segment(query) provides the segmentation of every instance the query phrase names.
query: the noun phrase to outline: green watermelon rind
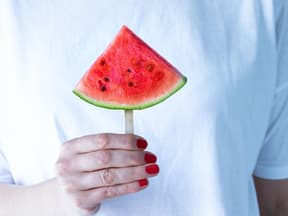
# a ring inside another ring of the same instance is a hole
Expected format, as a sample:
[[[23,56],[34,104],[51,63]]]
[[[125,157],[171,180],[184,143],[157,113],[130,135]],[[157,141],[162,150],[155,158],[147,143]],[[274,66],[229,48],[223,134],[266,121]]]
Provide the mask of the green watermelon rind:
[[[174,94],[179,90],[186,84],[187,80],[187,78],[183,76],[177,85],[170,91],[166,94],[165,94],[161,97],[155,100],[151,100],[151,101],[140,104],[134,105],[122,105],[102,102],[95,100],[92,98],[87,96],[80,91],[76,89],[73,90],[73,93],[79,97],[83,100],[95,106],[109,109],[118,110],[139,110],[148,108],[153,106],[162,102]]]

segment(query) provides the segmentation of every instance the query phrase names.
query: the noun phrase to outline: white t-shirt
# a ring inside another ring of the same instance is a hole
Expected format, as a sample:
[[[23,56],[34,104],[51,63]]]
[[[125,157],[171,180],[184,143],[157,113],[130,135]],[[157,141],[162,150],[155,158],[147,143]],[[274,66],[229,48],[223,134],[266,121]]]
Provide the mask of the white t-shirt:
[[[135,112],[135,132],[149,140],[149,150],[157,154],[161,172],[158,177],[151,179],[149,187],[141,192],[105,201],[97,215],[102,216],[230,216],[259,215],[252,175],[270,179],[288,178],[288,14],[288,2],[284,0],[271,1],[229,0],[210,1],[188,0],[139,1],[117,0],[94,1],[60,0],[15,1],[1,0],[0,6],[0,181],[23,185],[34,184],[55,176],[54,164],[59,152],[59,147],[63,141],[79,136],[92,133],[123,131],[123,112],[98,108],[84,102],[72,94],[72,90],[85,71],[113,38],[123,24],[128,26],[166,58],[188,77],[188,82],[183,89],[164,102],[151,108]]]

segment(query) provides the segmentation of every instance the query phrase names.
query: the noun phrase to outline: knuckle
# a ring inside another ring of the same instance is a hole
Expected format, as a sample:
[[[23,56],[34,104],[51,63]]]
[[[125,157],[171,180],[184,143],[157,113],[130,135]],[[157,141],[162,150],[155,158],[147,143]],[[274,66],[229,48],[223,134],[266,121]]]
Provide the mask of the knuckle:
[[[104,188],[104,197],[107,198],[111,198],[117,196],[117,191],[112,187],[108,187]]]
[[[104,149],[108,144],[108,134],[98,134],[96,138],[96,143],[99,147],[100,148]]]
[[[104,165],[109,163],[111,160],[111,156],[112,158],[111,152],[106,150],[107,151],[101,151],[97,152],[96,159],[97,157],[97,162],[100,164]]]
[[[103,170],[103,171],[101,175],[101,177],[103,185],[109,185],[113,184],[115,176],[115,173],[110,169],[107,169]]]

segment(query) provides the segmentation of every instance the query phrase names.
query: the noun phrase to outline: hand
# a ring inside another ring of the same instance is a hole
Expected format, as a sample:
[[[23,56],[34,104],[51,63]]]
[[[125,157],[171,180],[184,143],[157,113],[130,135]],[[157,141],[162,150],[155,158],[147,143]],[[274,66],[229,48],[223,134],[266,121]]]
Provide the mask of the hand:
[[[56,164],[58,178],[61,186],[78,207],[86,212],[93,212],[100,207],[100,202],[106,199],[115,197],[131,193],[137,192],[147,187],[148,183],[147,178],[157,175],[159,171],[159,167],[155,163],[157,157],[153,154],[144,150],[147,146],[147,142],[142,138],[136,135],[104,134],[98,134],[96,135],[90,135],[74,139],[64,143],[58,160]]]

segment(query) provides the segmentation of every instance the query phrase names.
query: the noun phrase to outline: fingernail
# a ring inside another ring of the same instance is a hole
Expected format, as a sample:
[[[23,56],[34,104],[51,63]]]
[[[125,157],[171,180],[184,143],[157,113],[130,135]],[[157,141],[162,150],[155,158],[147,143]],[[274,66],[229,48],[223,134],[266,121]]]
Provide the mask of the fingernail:
[[[147,143],[144,139],[137,139],[137,147],[140,149],[145,149],[146,148],[148,144]]]
[[[138,181],[140,187],[143,187],[148,185],[148,180],[146,179],[142,179]]]
[[[154,155],[150,153],[146,153],[144,157],[146,163],[155,163],[157,159],[158,158]]]
[[[158,165],[153,164],[153,165],[146,166],[146,168],[145,169],[148,174],[157,174],[159,172],[159,168]]]

